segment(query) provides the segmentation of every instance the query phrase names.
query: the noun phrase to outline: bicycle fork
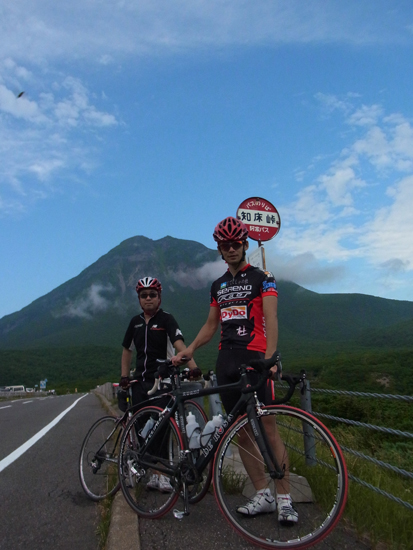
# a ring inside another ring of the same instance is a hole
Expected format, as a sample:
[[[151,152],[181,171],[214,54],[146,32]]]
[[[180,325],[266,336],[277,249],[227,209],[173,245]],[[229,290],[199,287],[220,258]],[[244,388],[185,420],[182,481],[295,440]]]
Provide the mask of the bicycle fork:
[[[258,401],[256,404],[248,403],[246,410],[250,425],[256,442],[263,459],[269,475],[273,479],[282,479],[285,475],[285,466],[281,467],[274,455],[272,447],[268,439],[264,424],[259,425],[259,419],[264,418],[264,414]]]

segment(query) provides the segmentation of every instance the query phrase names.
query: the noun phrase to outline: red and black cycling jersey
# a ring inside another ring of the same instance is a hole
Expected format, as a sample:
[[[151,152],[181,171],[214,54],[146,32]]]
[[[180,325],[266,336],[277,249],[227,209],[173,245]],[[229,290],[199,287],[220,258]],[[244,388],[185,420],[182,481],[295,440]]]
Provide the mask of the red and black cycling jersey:
[[[135,378],[142,380],[153,381],[158,368],[157,359],[164,359],[171,358],[174,354],[173,345],[178,340],[184,340],[182,333],[176,320],[171,314],[159,309],[153,317],[146,324],[143,313],[132,318],[130,322],[123,341],[122,346],[127,349],[132,350],[136,349],[136,369]]]
[[[263,310],[263,297],[268,296],[278,297],[277,285],[273,275],[248,264],[233,277],[229,270],[211,285],[211,307],[216,307],[220,309],[221,330],[221,337],[219,349],[236,349],[245,348],[266,353],[266,343],[265,322]]]

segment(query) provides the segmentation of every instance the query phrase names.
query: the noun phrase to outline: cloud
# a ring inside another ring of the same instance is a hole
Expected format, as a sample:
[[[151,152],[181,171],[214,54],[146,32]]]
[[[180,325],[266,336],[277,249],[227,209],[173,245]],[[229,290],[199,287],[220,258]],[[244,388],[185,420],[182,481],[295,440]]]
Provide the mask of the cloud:
[[[344,4],[338,0],[315,0],[311,2],[274,0],[190,0],[156,0],[101,1],[97,3],[93,0],[72,0],[69,12],[65,4],[57,3],[51,8],[49,0],[15,0],[2,7],[0,56],[43,62],[58,58],[90,60],[100,63],[119,57],[176,52],[190,52],[197,48],[208,48],[237,45],[260,45],[264,44],[341,42],[359,44],[411,42],[412,34],[406,24],[406,13],[396,10],[380,9],[374,0]]]
[[[54,80],[48,91],[21,66],[7,58],[1,68],[2,80],[0,90],[0,216],[23,211],[30,202],[45,198],[56,190],[57,180],[60,186],[68,178],[75,179],[88,172],[95,163],[96,155],[94,140],[103,140],[104,134],[95,135],[97,129],[109,129],[119,124],[114,115],[98,108],[92,101],[92,95],[79,78],[69,77]],[[30,80],[29,91],[18,99],[11,86],[23,89],[19,82],[20,74]]]
[[[303,286],[315,286],[333,282],[342,279],[346,273],[346,269],[344,265],[324,265],[319,262],[313,253],[306,252],[289,258],[279,255],[271,254],[267,254],[266,260],[267,266],[274,274],[277,280],[281,280],[292,281]]]
[[[399,271],[413,271],[413,238],[413,219],[412,215],[413,195],[413,175],[409,175],[388,189],[388,193],[392,200],[389,206],[381,208],[376,212],[372,221],[364,225],[362,234],[358,239],[365,255],[371,263],[386,268],[393,267],[392,272],[396,266]]]
[[[401,277],[413,272],[413,218],[410,211],[413,200],[413,127],[411,121],[399,113],[388,114],[382,105],[359,105],[359,98],[355,96],[339,98],[317,94],[316,98],[323,110],[323,114],[339,113],[352,132],[343,134],[345,143],[338,155],[325,169],[308,181],[316,167],[320,167],[327,157],[319,157],[308,172],[300,172],[300,182],[308,182],[296,194],[294,200],[280,209],[283,226],[277,249],[282,251],[284,260],[278,257],[273,270],[280,269],[281,276],[306,284],[314,284],[318,281],[327,282],[329,278],[343,277],[345,264],[357,258],[366,269],[373,268],[382,272],[383,276],[380,284],[390,288],[396,288]]]
[[[77,317],[85,319],[91,319],[93,316],[106,310],[114,304],[102,295],[103,292],[113,292],[114,288],[110,285],[92,284],[84,296],[82,296],[67,304],[62,311],[54,315],[57,317]]]
[[[203,288],[207,286],[214,280],[221,276],[225,271],[225,265],[221,258],[220,258],[214,262],[209,262],[203,265],[202,267],[194,269],[189,269],[185,271],[172,272],[168,273],[168,276],[182,286],[197,289]]]

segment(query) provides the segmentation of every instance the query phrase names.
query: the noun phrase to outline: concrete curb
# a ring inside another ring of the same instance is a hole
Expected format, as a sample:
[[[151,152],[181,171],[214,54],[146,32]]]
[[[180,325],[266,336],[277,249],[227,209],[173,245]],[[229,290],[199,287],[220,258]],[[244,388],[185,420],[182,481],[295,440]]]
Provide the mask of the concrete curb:
[[[140,542],[138,517],[126,502],[121,491],[115,495],[112,507],[109,533],[106,546],[106,550],[128,550],[132,549],[140,550]]]
[[[106,545],[106,550],[136,550],[140,550],[139,522],[137,514],[132,510],[125,500],[122,492],[120,489],[115,496],[112,504],[110,525],[108,537]],[[118,408],[112,405],[105,396],[100,393],[95,392],[102,401],[105,407],[115,416],[120,416],[121,413]]]

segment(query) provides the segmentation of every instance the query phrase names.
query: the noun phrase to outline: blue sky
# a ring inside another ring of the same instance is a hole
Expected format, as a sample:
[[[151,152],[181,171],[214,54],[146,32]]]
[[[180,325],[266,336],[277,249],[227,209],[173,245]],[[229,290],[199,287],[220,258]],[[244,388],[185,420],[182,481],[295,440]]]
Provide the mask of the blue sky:
[[[156,240],[166,236],[195,240],[213,249],[212,230],[226,215],[235,215],[239,203],[251,196],[264,197],[276,206],[281,216],[281,233],[266,245],[267,265],[279,279],[290,279],[318,293],[355,292],[402,300],[413,300],[413,91],[412,84],[413,6],[412,1],[382,0],[174,0],[72,0],[69,4],[38,0],[0,0],[0,225],[1,284],[0,317],[18,310],[75,276],[123,240],[139,234]]]

